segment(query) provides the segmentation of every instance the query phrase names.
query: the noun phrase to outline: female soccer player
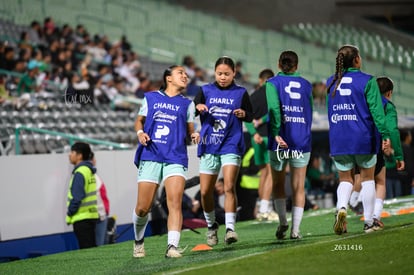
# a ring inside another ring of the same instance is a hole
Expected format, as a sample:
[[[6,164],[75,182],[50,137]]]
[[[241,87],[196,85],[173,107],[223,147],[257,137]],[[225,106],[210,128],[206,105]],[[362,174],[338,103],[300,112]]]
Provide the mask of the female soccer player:
[[[238,241],[238,237],[235,230],[237,199],[235,189],[235,184],[238,174],[241,158],[245,151],[242,125],[243,121],[252,122],[252,108],[248,94],[245,88],[235,84],[235,63],[230,57],[220,57],[215,64],[215,82],[204,85],[194,100],[197,112],[200,116],[201,124],[200,141],[198,147],[198,155],[200,159],[200,184],[201,200],[205,218],[208,226],[207,243],[212,246],[218,244],[218,224],[215,217],[214,198],[213,194],[219,171],[222,169],[225,193],[225,220],[226,232],[224,240],[227,245]]]
[[[288,228],[288,224],[286,216],[286,207],[285,182],[286,166],[288,163],[291,173],[291,184],[293,195],[291,239],[300,239],[301,237],[299,228],[302,220],[305,203],[305,188],[304,188],[307,166],[310,158],[311,144],[312,106],[312,86],[310,82],[303,78],[297,73],[298,65],[298,55],[292,51],[283,51],[279,57],[278,66],[281,71],[276,76],[269,79],[266,85],[266,94],[268,106],[269,118],[269,156],[272,173],[273,185],[273,195],[280,222],[276,232],[277,239],[284,239]]]
[[[164,86],[160,90],[146,93],[143,103],[135,123],[139,144],[135,158],[135,163],[138,167],[138,189],[137,202],[133,214],[133,219],[135,239],[133,256],[137,258],[145,257],[144,240],[144,235],[148,220],[148,215],[160,183],[164,182],[167,198],[167,204],[169,213],[167,222],[168,232],[168,244],[165,257],[170,258],[182,257],[182,252],[178,248],[182,223],[182,210],[181,206],[185,183],[188,161],[186,142],[187,132],[191,134],[192,138],[197,138],[198,134],[194,133],[193,121],[195,112],[194,103],[180,93],[186,88],[188,79],[184,67],[175,65],[168,68],[163,75]]]
[[[362,60],[357,47],[350,45],[345,45],[340,48],[337,53],[335,74],[328,79],[328,109],[330,153],[338,170],[340,183],[337,189],[337,211],[334,226],[334,232],[339,235],[346,232],[346,223],[347,207],[354,183],[352,171],[357,164],[360,168],[362,202],[364,210],[364,231],[370,233],[373,229],[373,214],[375,202],[375,191],[374,172],[377,159],[376,154],[380,144],[376,140],[376,127],[381,135],[382,141],[382,149],[386,150],[390,147],[389,132],[386,128],[384,110],[379,89],[375,77],[361,71]]]

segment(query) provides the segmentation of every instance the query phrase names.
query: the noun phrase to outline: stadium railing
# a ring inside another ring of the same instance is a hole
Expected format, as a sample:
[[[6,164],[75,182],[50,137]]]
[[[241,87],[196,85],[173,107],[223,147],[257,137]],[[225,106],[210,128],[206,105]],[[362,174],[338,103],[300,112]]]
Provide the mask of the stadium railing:
[[[22,130],[31,131],[44,134],[61,137],[67,139],[71,145],[76,141],[81,141],[86,142],[92,144],[99,145],[107,147],[111,149],[128,150],[132,148],[131,144],[116,143],[108,141],[95,139],[94,138],[82,137],[74,135],[61,132],[53,131],[39,128],[31,127],[24,125],[17,125],[15,128],[15,154],[18,155],[20,154],[20,131]]]

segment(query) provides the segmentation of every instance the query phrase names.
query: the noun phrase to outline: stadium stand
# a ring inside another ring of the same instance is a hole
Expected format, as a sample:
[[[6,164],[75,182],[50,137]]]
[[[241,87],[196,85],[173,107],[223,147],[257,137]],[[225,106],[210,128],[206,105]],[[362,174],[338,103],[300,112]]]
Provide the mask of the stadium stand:
[[[21,58],[22,32],[31,32],[30,23],[37,20],[42,26],[45,19],[52,15],[56,29],[63,30],[66,25],[72,30],[71,36],[75,43],[62,36],[64,49],[71,47],[73,53],[71,73],[77,73],[86,78],[91,76],[82,73],[85,68],[95,78],[102,67],[123,67],[112,63],[115,59],[122,63],[135,63],[139,70],[134,72],[136,78],[149,77],[156,89],[164,68],[173,63],[180,64],[184,56],[190,54],[197,60],[198,65],[206,69],[211,78],[217,56],[226,55],[243,62],[244,73],[255,76],[265,67],[276,69],[277,55],[284,49],[294,49],[301,57],[299,70],[303,76],[314,82],[323,81],[333,72],[332,64],[338,44],[353,43],[360,46],[362,54],[367,56],[363,67],[372,74],[391,76],[396,85],[395,102],[401,114],[410,115],[414,113],[414,99],[410,94],[414,87],[414,51],[378,34],[369,33],[365,30],[341,24],[314,24],[308,23],[286,24],[282,32],[263,30],[240,24],[235,21],[197,11],[190,11],[179,5],[172,5],[168,1],[130,0],[121,1],[107,0],[86,1],[82,0],[67,1],[36,0],[32,1],[0,1],[0,37],[3,52],[7,46],[14,48],[16,61]],[[94,105],[86,106],[77,103],[68,105],[63,96],[70,83],[68,75],[66,82],[58,82],[52,79],[54,68],[63,67],[52,51],[55,38],[45,33],[45,45],[25,43],[33,50],[41,48],[45,54],[53,55],[49,68],[43,71],[47,75],[41,82],[42,93],[36,94],[34,103],[27,104],[24,108],[18,108],[14,105],[1,105],[0,110],[1,129],[0,134],[0,155],[13,154],[16,146],[15,133],[16,125],[21,125],[126,144],[134,146],[136,142],[133,129],[134,116],[139,106],[139,99],[134,98],[133,93],[124,93],[103,103],[97,99]],[[22,130],[19,143],[23,154],[61,152],[69,145],[67,139],[26,130]],[[7,76],[5,86],[15,96],[17,92],[17,83],[27,70],[25,66],[22,71],[1,69],[0,74]],[[110,78],[96,78],[102,82],[91,85],[109,85],[111,78],[115,83],[121,72],[112,70]],[[99,60],[99,43],[103,43],[107,54]],[[127,90],[131,82],[122,74],[123,87]],[[76,34],[77,26],[84,26],[87,34]],[[130,49],[124,49],[120,37],[127,39]],[[249,90],[253,90],[255,83],[244,83]],[[86,54],[85,48],[94,48],[93,54]],[[158,18],[169,18],[167,24]],[[327,125],[318,120],[316,125]],[[130,55],[130,51],[137,53],[135,57]],[[118,45],[118,49],[113,49],[112,45]],[[317,113],[316,118],[324,116]],[[81,43],[81,50],[76,48]]]

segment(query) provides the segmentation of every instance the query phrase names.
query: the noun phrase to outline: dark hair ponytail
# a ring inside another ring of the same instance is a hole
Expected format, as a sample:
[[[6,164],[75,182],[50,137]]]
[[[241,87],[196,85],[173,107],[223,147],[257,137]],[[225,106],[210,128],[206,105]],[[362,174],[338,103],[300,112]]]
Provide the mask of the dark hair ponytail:
[[[330,84],[327,89],[327,93],[329,93],[331,88],[335,83],[335,87],[332,93],[332,97],[335,96],[336,91],[343,76],[344,71],[348,69],[349,68],[353,67],[355,58],[359,56],[359,50],[356,46],[350,45],[343,45],[338,51],[336,59],[336,68],[333,80]]]
[[[177,67],[179,67],[179,65],[173,65],[169,67],[164,71],[163,76],[163,82],[160,88],[160,91],[165,91],[165,90],[167,87],[167,82],[166,77],[171,76],[173,70]]]
[[[282,52],[279,58],[279,66],[283,73],[289,73],[294,71],[298,64],[298,55],[293,51],[286,51]]]

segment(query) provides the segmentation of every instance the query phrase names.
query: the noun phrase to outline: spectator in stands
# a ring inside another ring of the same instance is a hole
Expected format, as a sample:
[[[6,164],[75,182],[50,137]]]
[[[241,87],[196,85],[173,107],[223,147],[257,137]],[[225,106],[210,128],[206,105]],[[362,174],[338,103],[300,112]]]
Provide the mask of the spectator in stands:
[[[215,64],[215,82],[204,85],[196,96],[194,100],[201,122],[201,135],[203,139],[198,145],[198,157],[200,157],[200,187],[205,218],[208,224],[207,245],[216,245],[218,241],[218,224],[215,217],[213,192],[220,168],[223,174],[225,193],[225,225],[226,229],[225,238],[225,243],[230,244],[238,241],[238,236],[235,231],[236,215],[237,208],[236,183],[242,156],[245,149],[244,138],[242,129],[243,121],[251,122],[253,117],[251,103],[247,90],[243,87],[235,84],[235,64],[231,58],[225,56],[219,58]]]
[[[275,234],[277,239],[284,239],[287,231],[289,227],[286,215],[286,200],[285,185],[286,167],[288,163],[290,168],[293,207],[292,208],[292,225],[290,235],[290,239],[300,239],[300,225],[302,220],[305,204],[305,179],[307,166],[310,158],[311,145],[312,105],[312,87],[310,82],[303,78],[297,73],[299,60],[298,55],[292,51],[285,51],[280,54],[278,66],[281,71],[275,76],[269,79],[266,84],[266,94],[268,109],[269,120],[268,124],[269,130],[269,156],[273,182],[273,196],[280,223]]]
[[[74,34],[74,39],[76,44],[80,45],[85,43],[85,39],[84,39],[87,32],[83,25],[82,24],[78,24],[76,27]]]
[[[119,43],[119,47],[123,50],[121,51],[128,52],[132,50],[132,48],[131,43],[129,42],[127,37],[126,35],[122,35],[120,40]]]
[[[187,87],[187,91],[186,92],[187,96],[191,96],[191,97],[195,96],[198,92],[201,86],[202,86],[208,83],[208,82],[206,79],[206,74],[205,70],[198,66],[197,65],[194,69],[194,77]]]
[[[0,106],[4,106],[8,105],[13,104],[16,102],[16,99],[10,95],[9,91],[6,88],[6,76],[2,74],[0,76]]]
[[[276,220],[277,216],[273,209],[273,204],[270,199],[272,194],[272,182],[271,173],[268,155],[268,132],[267,125],[268,117],[266,95],[266,81],[270,78],[274,76],[274,72],[270,69],[264,69],[259,74],[259,87],[251,94],[250,99],[252,104],[254,120],[250,123],[244,123],[251,137],[251,143],[254,150],[254,161],[260,170],[260,179],[258,192],[260,205],[256,217],[259,221]]]
[[[148,214],[159,186],[163,180],[166,190],[167,204],[169,213],[168,218],[168,244],[165,257],[170,258],[182,257],[182,253],[178,248],[181,234],[182,222],[182,197],[184,192],[186,173],[188,165],[188,160],[186,142],[187,132],[197,141],[200,136],[194,132],[194,104],[181,94],[187,84],[188,79],[184,67],[175,65],[165,70],[163,77],[164,84],[159,91],[150,92],[145,94],[145,99],[135,122],[135,128],[139,142],[134,161],[138,168],[138,192],[136,205],[133,211],[134,237],[134,244],[133,257],[139,258],[145,257],[144,240],[144,235],[148,220]]]
[[[187,74],[189,78],[189,82],[190,84],[193,80],[195,76],[195,71],[196,63],[192,55],[187,55],[183,57],[182,65],[183,65]]]
[[[334,224],[334,232],[339,235],[347,232],[346,223],[347,209],[354,182],[353,175],[353,168],[359,165],[362,182],[361,192],[364,211],[364,232],[368,233],[374,231],[373,214],[375,203],[375,183],[374,179],[375,165],[377,161],[376,131],[380,131],[382,142],[382,150],[390,150],[390,133],[386,126],[384,110],[381,99],[381,95],[375,78],[361,71],[362,61],[358,47],[350,45],[344,45],[337,52],[335,73],[327,80],[328,90],[327,88],[330,152],[339,174],[339,185],[337,189],[337,212]]]
[[[98,221],[96,225],[96,246],[100,246],[108,243],[107,232],[108,217],[110,212],[110,204],[105,184],[99,175],[95,172],[94,176],[96,181],[97,199],[97,206],[99,217]],[[95,156],[93,152],[91,152],[91,159],[92,165],[96,168],[96,160]]]
[[[18,43],[18,47],[19,49],[23,49],[27,48],[32,49],[32,46],[30,40],[29,33],[26,31],[22,31],[20,34],[20,39]]]
[[[0,56],[0,68],[6,70],[11,71],[14,69],[16,61],[15,60],[15,51],[13,47],[9,46],[5,46],[4,49],[4,54]]]
[[[28,31],[29,37],[30,42],[34,45],[46,45],[46,41],[44,39],[44,33],[42,28],[39,22],[35,20],[33,21],[32,21],[30,26],[30,30]]]
[[[17,94],[19,98],[19,102],[17,104],[17,110],[24,106],[30,102],[34,103],[36,102],[34,94],[40,92],[40,87],[37,83],[37,77],[39,73],[39,68],[40,64],[37,61],[33,60],[28,63],[27,67],[28,71],[21,78],[18,84],[17,89]]]
[[[88,248],[96,246],[96,225],[99,217],[97,207],[97,197],[95,175],[96,170],[90,161],[91,157],[91,149],[88,143],[76,142],[71,146],[71,150],[69,154],[69,160],[74,166],[69,184],[69,189],[67,199],[67,205],[66,222],[68,225],[72,224],[80,249]]]
[[[151,90],[151,82],[150,78],[146,76],[142,76],[139,80],[140,81],[140,85],[137,90],[136,89],[135,96],[138,98],[144,98],[144,94],[149,91]]]
[[[249,78],[249,75],[242,72],[243,68],[243,64],[242,61],[237,61],[236,64],[236,68],[235,66],[236,73],[235,80],[241,82],[241,83],[246,82],[248,82]]]

